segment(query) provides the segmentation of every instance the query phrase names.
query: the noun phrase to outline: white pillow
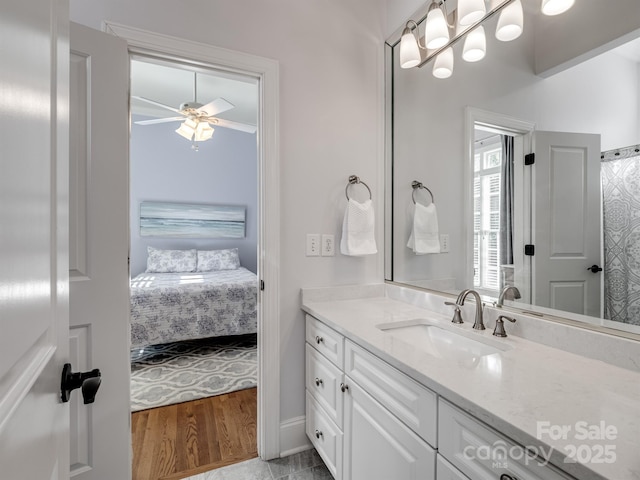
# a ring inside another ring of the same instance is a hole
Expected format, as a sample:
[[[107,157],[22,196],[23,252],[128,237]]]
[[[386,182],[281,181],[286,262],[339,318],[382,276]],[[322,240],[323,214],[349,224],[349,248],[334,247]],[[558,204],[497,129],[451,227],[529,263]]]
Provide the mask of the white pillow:
[[[195,249],[185,250],[166,250],[156,249],[151,246],[147,247],[148,253],[146,273],[165,273],[188,272],[194,272],[196,269],[197,258]]]
[[[199,250],[197,252],[197,272],[207,272],[223,270],[232,270],[240,268],[240,264],[237,247],[232,249],[216,250],[205,251]]]

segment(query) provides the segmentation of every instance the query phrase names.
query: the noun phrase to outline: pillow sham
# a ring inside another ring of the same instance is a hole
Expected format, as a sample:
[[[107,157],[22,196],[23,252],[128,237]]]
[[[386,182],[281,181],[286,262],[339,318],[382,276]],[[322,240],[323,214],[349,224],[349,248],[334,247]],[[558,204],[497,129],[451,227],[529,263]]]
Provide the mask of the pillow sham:
[[[223,270],[232,270],[240,268],[240,264],[238,252],[238,248],[232,248],[234,249],[212,250],[209,251],[197,250],[197,272],[207,272]]]
[[[192,272],[196,271],[197,257],[195,249],[183,250],[163,250],[147,246],[148,253],[146,273],[165,273]]]

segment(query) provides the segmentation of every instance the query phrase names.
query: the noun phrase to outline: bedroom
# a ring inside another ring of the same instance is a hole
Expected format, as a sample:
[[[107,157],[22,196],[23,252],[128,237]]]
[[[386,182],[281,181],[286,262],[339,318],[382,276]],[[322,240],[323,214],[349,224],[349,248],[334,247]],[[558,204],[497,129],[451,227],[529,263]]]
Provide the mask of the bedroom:
[[[257,317],[257,150],[255,130],[258,95],[257,80],[225,72],[138,56],[131,60],[130,217],[131,324],[131,404],[134,445],[141,441],[145,450],[158,448],[158,441],[150,439],[149,424],[170,412],[179,417],[176,422],[186,422],[190,412],[210,412],[223,407],[249,410],[255,421],[257,350],[256,343]],[[177,113],[182,103],[195,101],[204,104],[212,102],[216,117],[206,124],[215,126],[210,138],[188,138],[175,132],[186,118]],[[152,478],[151,466],[144,464],[143,455],[134,455],[134,478]],[[255,437],[249,446],[237,439],[231,439],[233,454],[256,455]],[[209,458],[211,466],[222,462],[232,453],[222,452]]]

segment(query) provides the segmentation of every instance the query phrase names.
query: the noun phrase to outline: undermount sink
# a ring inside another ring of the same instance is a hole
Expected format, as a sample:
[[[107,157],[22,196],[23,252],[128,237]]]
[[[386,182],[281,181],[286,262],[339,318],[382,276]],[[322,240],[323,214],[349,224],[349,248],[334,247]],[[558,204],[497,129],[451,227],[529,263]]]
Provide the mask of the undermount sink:
[[[395,338],[409,344],[434,356],[469,365],[474,366],[484,357],[499,354],[512,347],[481,337],[476,339],[471,337],[480,336],[472,332],[459,331],[460,333],[441,327],[430,322],[426,319],[414,319],[405,321],[394,322],[377,325],[378,329]]]

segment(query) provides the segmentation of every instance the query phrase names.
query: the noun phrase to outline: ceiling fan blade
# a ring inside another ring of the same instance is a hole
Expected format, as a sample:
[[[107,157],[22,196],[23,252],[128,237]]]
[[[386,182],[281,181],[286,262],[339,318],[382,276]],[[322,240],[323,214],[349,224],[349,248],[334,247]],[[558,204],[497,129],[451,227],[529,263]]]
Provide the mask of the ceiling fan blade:
[[[242,131],[248,133],[254,133],[258,130],[256,126],[238,122],[217,118],[211,118],[207,120],[214,125],[226,128]]]
[[[207,115],[209,116],[213,116],[233,108],[235,106],[223,98],[219,98],[197,109],[198,113]]]
[[[180,117],[172,117],[156,119],[147,120],[143,120],[134,122],[135,124],[140,125],[149,125],[156,124],[165,123],[184,120],[186,117],[182,116],[178,116]]]
[[[161,103],[139,96],[132,96],[132,98],[143,101],[156,106],[172,111],[176,113],[180,113],[180,110]]]

